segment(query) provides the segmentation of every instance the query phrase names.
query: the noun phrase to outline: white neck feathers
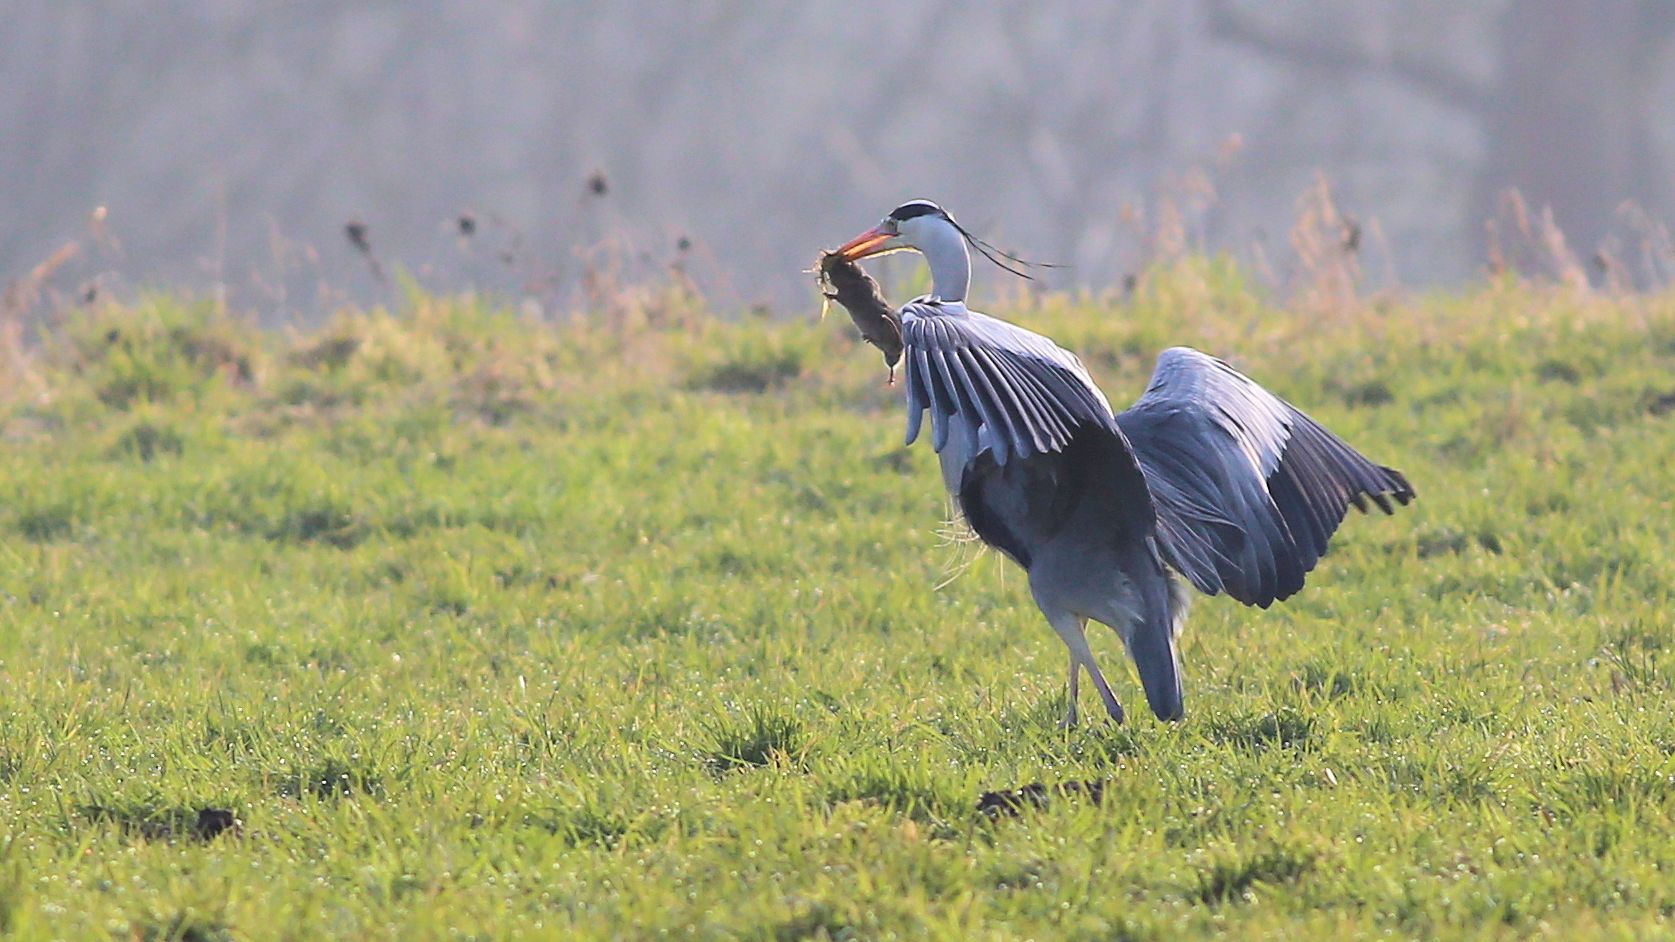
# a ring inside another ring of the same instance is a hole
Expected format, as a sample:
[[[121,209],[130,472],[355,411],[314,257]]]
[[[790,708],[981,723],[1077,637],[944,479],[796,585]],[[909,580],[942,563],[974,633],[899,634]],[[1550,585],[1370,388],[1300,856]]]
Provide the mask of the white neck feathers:
[[[971,266],[969,252],[962,236],[953,223],[935,217],[922,227],[923,232],[917,240],[917,247],[926,259],[931,275],[934,295],[943,300],[953,302],[964,302],[969,289]]]

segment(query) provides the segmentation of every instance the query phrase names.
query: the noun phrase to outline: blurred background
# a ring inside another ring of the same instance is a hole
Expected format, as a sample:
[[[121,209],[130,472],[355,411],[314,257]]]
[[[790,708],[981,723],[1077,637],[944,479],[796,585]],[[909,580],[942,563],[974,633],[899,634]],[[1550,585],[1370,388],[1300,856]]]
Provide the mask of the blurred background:
[[[1537,261],[1569,251],[1589,280],[1657,281],[1675,189],[1675,4],[1610,0],[1396,4],[1365,1],[1143,0],[1121,3],[973,5],[945,0],[840,4],[466,2],[462,0],[266,3],[255,0],[11,0],[0,38],[0,280],[75,296],[161,284],[214,292],[270,322],[313,320],[335,303],[387,298],[406,274],[428,289],[494,291],[558,309],[594,278],[640,279],[678,268],[721,305],[812,311],[811,259],[909,197],[937,198],[973,230],[1029,258],[1072,266],[1044,276],[1051,287],[1117,288],[1149,259],[1187,247],[1232,253],[1280,287],[1320,233],[1357,255],[1369,283],[1430,286],[1470,279],[1524,251]]]

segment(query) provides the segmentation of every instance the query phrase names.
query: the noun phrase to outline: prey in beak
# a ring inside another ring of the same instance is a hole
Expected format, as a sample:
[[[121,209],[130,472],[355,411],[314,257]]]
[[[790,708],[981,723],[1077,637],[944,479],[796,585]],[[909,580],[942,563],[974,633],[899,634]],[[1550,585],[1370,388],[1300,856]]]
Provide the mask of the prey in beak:
[[[874,238],[876,230],[852,242],[843,249],[822,253],[816,267],[822,292],[827,303],[834,300],[846,309],[863,339],[879,349],[889,370],[886,385],[893,385],[895,369],[902,356],[904,348],[898,315],[883,295],[878,284],[844,253],[849,247]],[[827,306],[823,303],[821,312],[823,318]]]

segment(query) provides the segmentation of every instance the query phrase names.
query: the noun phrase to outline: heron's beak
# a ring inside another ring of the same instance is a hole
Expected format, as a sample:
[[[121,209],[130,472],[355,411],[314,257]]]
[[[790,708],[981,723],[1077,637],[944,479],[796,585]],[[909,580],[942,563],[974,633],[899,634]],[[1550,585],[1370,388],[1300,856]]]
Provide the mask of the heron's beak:
[[[880,228],[876,227],[863,233],[837,249],[834,253],[846,261],[852,262],[883,253],[888,250],[885,247],[895,235]]]

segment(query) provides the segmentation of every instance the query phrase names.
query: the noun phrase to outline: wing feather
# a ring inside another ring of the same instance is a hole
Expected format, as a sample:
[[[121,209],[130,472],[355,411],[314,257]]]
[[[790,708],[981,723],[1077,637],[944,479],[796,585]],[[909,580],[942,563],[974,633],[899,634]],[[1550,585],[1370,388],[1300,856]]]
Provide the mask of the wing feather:
[[[915,302],[902,307],[903,341],[907,348],[908,443],[916,439],[924,411],[930,411],[934,446],[940,453],[949,439],[949,423],[963,423],[971,441],[980,442],[1002,466],[1013,458],[1063,451],[1077,427],[1088,424],[1118,432],[1109,405],[1075,356],[1041,335],[947,302]]]
[[[969,403],[974,414],[980,417],[982,428],[988,433],[982,440],[993,450],[997,463],[1004,465],[1012,453],[1023,450],[1013,433],[1012,419],[1003,408],[988,379],[969,359],[964,347],[953,347],[940,354],[944,363],[964,394],[964,401]]]
[[[1054,450],[1068,440],[1069,433],[1049,403],[1044,389],[1027,373],[1005,358],[991,355],[988,351],[978,348],[973,351],[1002,381],[1000,386],[1012,396],[1018,409],[1025,417],[1025,427],[1031,436],[1032,444],[1037,452],[1046,452]]]
[[[905,444],[910,445],[916,440],[921,432],[925,412],[933,407],[931,396],[923,370],[911,368],[919,351],[908,352],[908,367],[904,372],[904,383],[906,391],[908,422],[905,437]]]
[[[939,373],[932,368],[927,350],[918,346],[907,348],[910,356],[908,371],[917,374],[917,380],[929,394],[929,409],[932,425],[932,447],[939,452],[944,448],[948,439],[950,420],[958,411],[955,399],[943,382]],[[907,443],[911,444],[916,436],[917,418],[910,416],[909,422],[916,433],[908,436]]]
[[[1004,464],[1007,453],[1028,454],[1034,446],[1028,424],[1029,416],[1015,396],[1011,395],[1002,377],[994,372],[980,357],[977,348],[966,347],[959,350],[957,356],[964,366],[969,380],[983,402],[985,414],[993,417],[993,421],[985,420],[995,432],[997,440],[996,447],[998,463]]]
[[[1188,348],[1172,348],[1161,355],[1147,391],[1134,406],[1116,417],[1145,473],[1157,509],[1161,541],[1168,560],[1205,593],[1227,592],[1239,601],[1264,607],[1297,591],[1326,550],[1329,540],[1351,505],[1365,511],[1368,501],[1388,513],[1414,499],[1414,491],[1401,472],[1373,463],[1304,414],[1218,360]]]

